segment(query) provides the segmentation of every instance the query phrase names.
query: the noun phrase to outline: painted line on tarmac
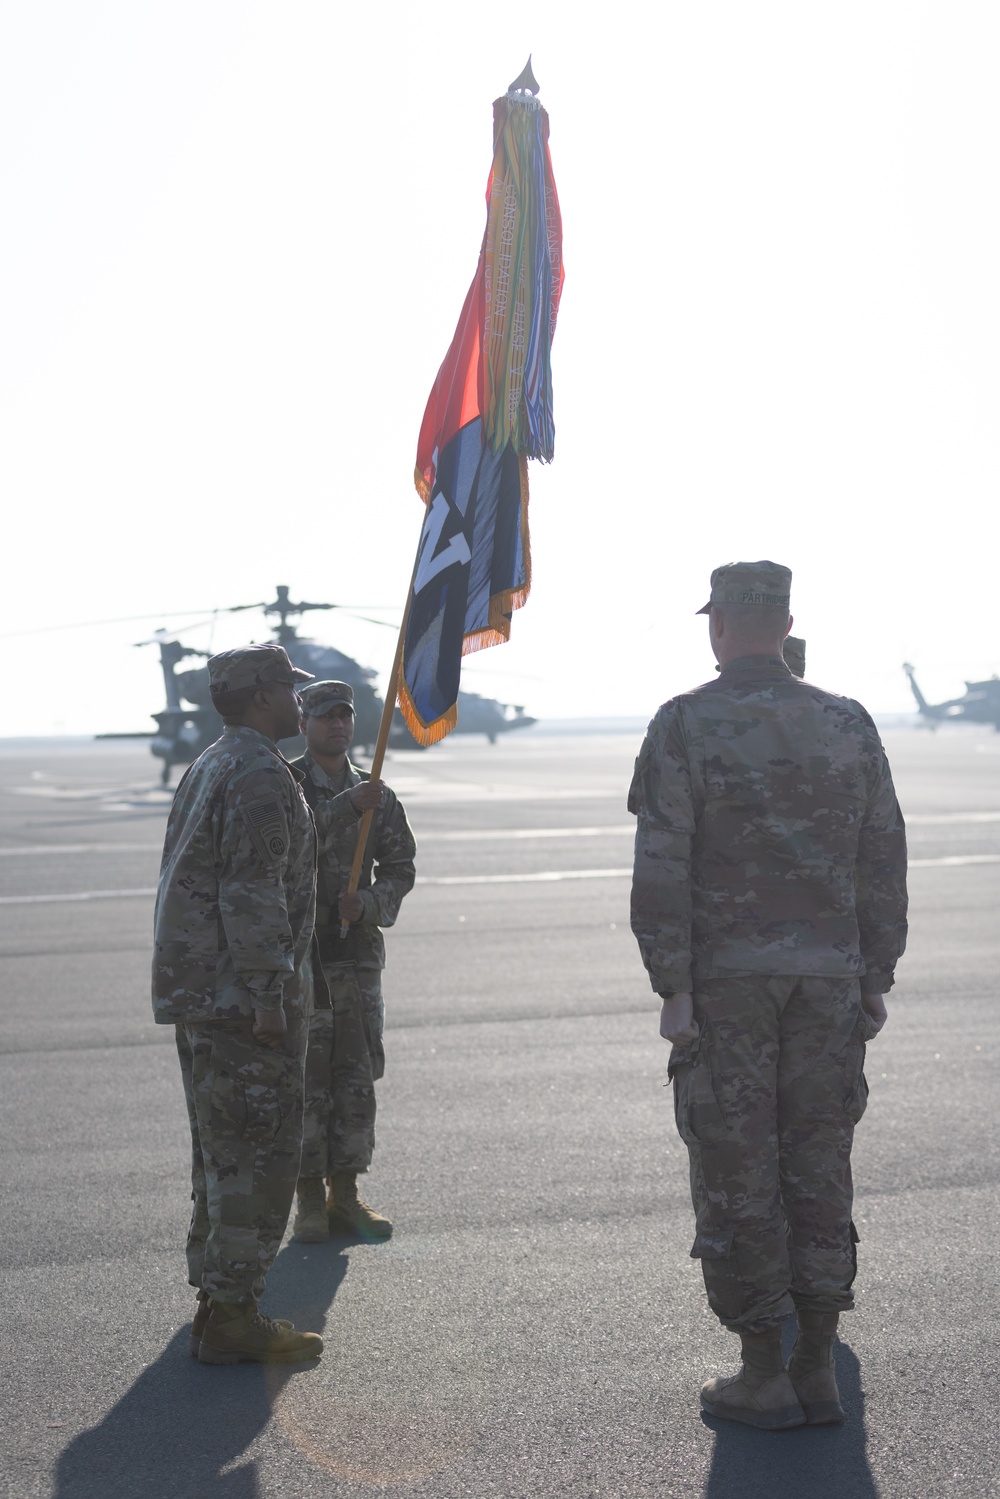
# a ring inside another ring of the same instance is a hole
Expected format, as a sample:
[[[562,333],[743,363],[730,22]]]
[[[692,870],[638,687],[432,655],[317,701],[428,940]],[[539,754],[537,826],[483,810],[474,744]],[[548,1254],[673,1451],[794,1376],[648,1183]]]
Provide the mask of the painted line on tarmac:
[[[920,859],[909,859],[907,868],[952,867],[957,866],[1000,863],[1000,854],[971,854],[973,855],[950,856]]]
[[[422,832],[420,838],[420,844],[432,842],[467,842],[508,840],[556,839],[582,837],[635,835],[635,822],[627,825],[612,825],[581,827],[543,828],[520,828]]]
[[[23,855],[27,856],[51,854],[56,855],[109,852],[146,852],[151,851],[162,852],[162,841],[158,843],[88,843],[61,845],[47,845],[12,847],[0,847],[0,857]]]
[[[546,871],[530,873],[511,873],[488,875],[435,877],[417,877],[416,884],[431,886],[452,886],[517,883],[543,883],[570,880],[608,878],[631,878],[633,871],[631,867],[578,870]],[[940,867],[951,867],[963,865],[1000,863],[1000,854],[985,854],[909,860],[909,868]]]
[[[631,877],[632,868],[615,868],[565,871],[547,871],[523,874],[515,873],[494,875],[433,877],[418,877],[415,884],[429,886],[451,886],[517,883],[545,883],[569,880]],[[14,905],[52,903],[155,896],[155,888],[143,888],[61,894],[0,897],[0,905]]]
[[[570,880],[632,877],[632,868],[620,868],[556,871],[546,871],[520,874],[516,873],[489,875],[434,877],[417,878],[416,883],[429,886],[455,886],[518,883],[540,883]]]
[[[633,836],[635,823],[593,826],[550,828],[493,828],[421,832],[420,844],[444,842],[522,841],[613,836]],[[33,845],[0,847],[0,857],[84,854],[162,852],[162,843],[105,842],[58,845]],[[907,826],[974,824],[1000,823],[1000,812],[988,812],[911,815],[906,818]],[[994,855],[960,857],[960,862],[975,861],[994,862]],[[911,866],[934,865],[938,860],[910,860]]]
[[[518,883],[552,883],[570,880],[631,878],[632,867],[576,870],[568,870],[464,876],[418,877],[415,884],[425,886],[461,886]],[[21,896],[0,896],[0,906],[83,901],[155,896],[156,888],[144,888]],[[909,860],[909,868],[952,867],[991,864],[1000,864],[1000,854],[983,854]]]
[[[964,812],[933,814],[919,814],[908,816],[906,820],[907,826],[916,825],[932,825],[974,823],[1000,823],[1000,811],[987,811],[985,812]]]
[[[613,800],[621,804],[624,799],[624,792],[621,786],[605,789],[528,786],[499,787],[485,784],[428,785],[421,788],[407,788],[394,781],[392,789],[399,789],[407,803],[413,798],[425,805],[446,803],[454,805],[470,805],[481,806],[486,804],[542,802],[552,803],[578,801]]]
[[[469,876],[429,877],[417,877],[416,884],[431,886],[454,886],[517,883],[544,883],[570,880],[608,878],[631,878],[633,871],[631,867],[623,868],[612,868]],[[1000,854],[985,854],[909,860],[909,868],[948,867],[977,864],[1000,864]]]
[[[634,823],[626,825],[613,825],[553,828],[512,828],[421,832],[420,844],[436,842],[464,842],[548,839],[634,835],[635,827]],[[163,843],[133,843],[89,843],[11,847],[0,847],[0,857],[107,853],[162,852]]]
[[[155,896],[156,892],[155,888],[127,889],[54,894],[48,895],[8,896],[0,897],[0,905],[18,905],[42,903],[56,903]]]

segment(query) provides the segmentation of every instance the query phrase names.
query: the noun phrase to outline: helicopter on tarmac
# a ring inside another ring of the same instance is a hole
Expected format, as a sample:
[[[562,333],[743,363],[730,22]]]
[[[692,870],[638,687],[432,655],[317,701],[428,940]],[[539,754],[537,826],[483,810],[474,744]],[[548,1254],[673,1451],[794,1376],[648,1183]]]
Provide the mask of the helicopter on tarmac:
[[[167,705],[153,715],[157,729],[126,735],[103,735],[98,737],[150,738],[151,753],[163,761],[162,782],[167,785],[173,765],[190,763],[222,733],[223,724],[211,701],[207,666],[201,665],[180,669],[187,658],[207,658],[212,652],[181,643],[176,634],[162,629],[138,645],[158,644]],[[279,585],[271,603],[233,606],[221,612],[240,612],[258,608],[267,616],[277,616],[272,639],[285,648],[294,665],[318,678],[346,681],[353,687],[356,719],[355,745],[361,752],[375,744],[384,703],[375,686],[377,673],[335,648],[302,636],[290,621],[310,611],[336,609],[332,603],[291,602],[287,585]],[[457,733],[484,733],[493,744],[498,735],[536,722],[519,706],[507,705],[474,693],[459,692]],[[389,747],[399,749],[419,749],[397,707],[390,732]],[[304,740],[284,741],[284,748],[291,754],[300,753]]]
[[[1000,732],[1000,677],[995,675],[988,679],[978,682],[966,682],[966,691],[962,696],[939,704],[931,704],[926,701],[916,681],[914,667],[908,663],[903,663],[903,669],[907,676],[916,701],[921,719],[933,729],[941,722],[970,722],[991,725]]]

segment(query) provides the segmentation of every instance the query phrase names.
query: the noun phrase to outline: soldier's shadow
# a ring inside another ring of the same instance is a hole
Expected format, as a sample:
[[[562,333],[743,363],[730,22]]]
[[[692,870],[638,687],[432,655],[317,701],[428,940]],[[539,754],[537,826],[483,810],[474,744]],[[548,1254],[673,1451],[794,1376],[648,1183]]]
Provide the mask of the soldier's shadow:
[[[316,1364],[205,1366],[188,1355],[189,1330],[184,1327],[97,1426],[77,1436],[61,1455],[56,1474],[55,1499],[186,1499],[206,1493],[222,1499],[260,1499],[256,1462],[238,1460],[268,1424],[277,1397],[289,1379],[308,1377]],[[319,1247],[287,1243],[270,1272],[262,1311],[291,1318],[299,1329],[323,1332],[328,1311],[347,1272],[350,1241],[337,1239]]]
[[[878,1493],[867,1458],[864,1404],[858,1359],[849,1346],[838,1343],[836,1358],[837,1380],[846,1419],[842,1426],[804,1427],[785,1432],[767,1432],[703,1415],[703,1421],[714,1431],[716,1439],[703,1499],[731,1499],[735,1493],[742,1499],[877,1499]]]

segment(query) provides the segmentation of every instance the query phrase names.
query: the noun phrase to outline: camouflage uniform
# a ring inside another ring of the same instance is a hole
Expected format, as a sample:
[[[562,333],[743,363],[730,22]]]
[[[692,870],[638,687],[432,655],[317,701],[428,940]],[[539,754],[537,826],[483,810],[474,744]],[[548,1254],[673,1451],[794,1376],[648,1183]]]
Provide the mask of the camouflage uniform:
[[[735,1330],[761,1331],[799,1308],[832,1312],[850,1308],[855,1265],[850,1158],[853,1129],[865,1106],[864,1048],[874,1029],[861,1008],[860,992],[885,993],[905,942],[905,832],[876,726],[860,705],[797,680],[778,656],[750,656],[728,663],[717,679],[666,703],[653,718],[636,762],[628,808],[638,816],[631,922],[654,990],[661,995],[691,991],[700,1034],[693,1044],[672,1048],[670,1064],[678,1129],[689,1150],[697,1232],[691,1254],[702,1262],[710,1303],[722,1322]]]
[[[332,1009],[314,1014],[309,1030],[301,1178],[329,1177],[340,1171],[365,1172],[370,1167],[375,1141],[376,1098],[374,1084],[384,1073],[382,970],[385,965],[385,946],[381,928],[395,923],[402,901],[414,885],[415,842],[403,808],[391,790],[386,789],[373,819],[359,886],[365,913],[341,939],[337,900],[347,887],[355,850],[360,817],[349,798],[350,789],[369,777],[348,761],[342,777],[335,782],[308,754],[294,764],[305,773],[304,792],[314,811],[319,839],[319,882],[317,912],[317,938]]]
[[[168,821],[156,903],[152,994],[155,1021],[174,1025],[192,1132],[193,1211],[187,1248],[190,1281],[221,1303],[258,1299],[286,1225],[299,1169],[304,1058],[313,991],[309,955],[314,926],[316,841],[313,819],[298,786],[298,776],[266,736],[249,727],[231,727],[192,764],[179,784]],[[253,1039],[254,1009],[284,1010],[288,1032],[276,1050]]]

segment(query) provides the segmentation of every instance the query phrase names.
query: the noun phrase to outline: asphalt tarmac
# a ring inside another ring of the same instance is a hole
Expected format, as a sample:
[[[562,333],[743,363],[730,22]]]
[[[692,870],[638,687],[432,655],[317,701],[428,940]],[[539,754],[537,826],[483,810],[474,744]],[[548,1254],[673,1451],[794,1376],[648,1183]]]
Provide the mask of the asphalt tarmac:
[[[685,1154],[674,1132],[656,1007],[627,924],[632,829],[624,805],[637,734],[547,733],[540,727],[497,743],[454,737],[431,753],[392,756],[385,775],[406,804],[419,841],[419,882],[388,938],[386,1076],[380,1089],[379,1148],[364,1194],[397,1224],[389,1244],[284,1245],[269,1279],[266,1309],[324,1334],[327,1350],[316,1366],[208,1368],[188,1357],[187,1326],[195,1304],[182,1257],[189,1201],[188,1132],[171,1030],[153,1025],[147,1000],[151,907],[168,800],[141,743],[0,742],[0,907],[3,1317],[0,1493],[23,1499],[313,1499],[319,1496],[696,1496],[700,1499],[923,1499],[1000,1494],[998,1402],[997,898],[1000,893],[1000,735],[974,729],[886,734],[911,838],[911,938],[883,1034],[868,1050],[871,1102],[855,1138],[858,1310],[844,1319],[838,1365],[847,1425],[768,1435],[700,1415],[700,1381],[735,1367],[738,1344],[709,1314],[695,1261]]]

